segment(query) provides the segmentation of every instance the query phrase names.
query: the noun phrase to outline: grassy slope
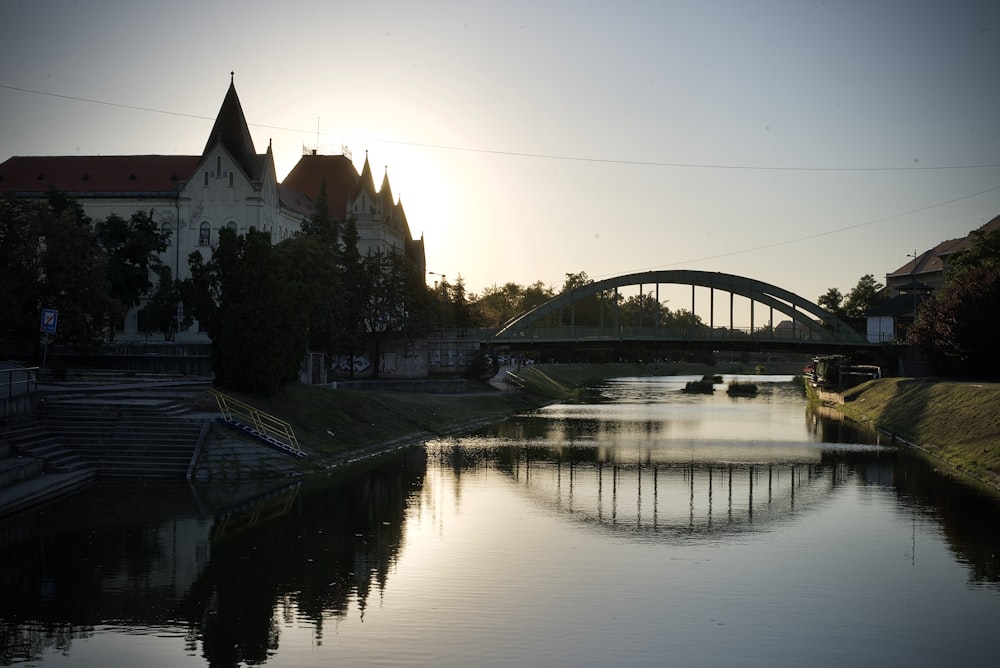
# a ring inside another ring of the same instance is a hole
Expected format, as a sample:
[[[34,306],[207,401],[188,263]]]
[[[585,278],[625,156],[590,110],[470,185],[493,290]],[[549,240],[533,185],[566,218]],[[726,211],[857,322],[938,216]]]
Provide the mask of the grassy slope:
[[[865,383],[844,393],[843,412],[853,419],[873,424],[879,428],[925,449],[960,470],[970,474],[996,487],[1000,487],[1000,384],[951,382],[920,379],[892,378]]]
[[[578,388],[610,377],[669,373],[665,366],[611,364],[607,365],[540,365],[522,369],[520,374],[525,381],[526,392],[502,392],[484,384],[470,383],[470,391],[462,396],[421,393],[333,390],[322,386],[289,385],[275,396],[265,400],[238,393],[229,394],[290,423],[301,445],[320,459],[334,459],[397,441],[458,432],[540,406],[549,401],[573,397]],[[207,397],[203,401],[205,410],[214,410],[215,400]],[[674,365],[672,373],[701,373],[682,369]]]
[[[229,394],[291,423],[300,443],[306,450],[319,455],[338,455],[417,434],[442,435],[475,423],[498,419],[539,405],[539,400],[520,394],[502,392],[484,387],[476,387],[466,395],[446,395],[419,393],[351,391],[295,384],[287,387],[273,397],[263,400],[236,393]]]

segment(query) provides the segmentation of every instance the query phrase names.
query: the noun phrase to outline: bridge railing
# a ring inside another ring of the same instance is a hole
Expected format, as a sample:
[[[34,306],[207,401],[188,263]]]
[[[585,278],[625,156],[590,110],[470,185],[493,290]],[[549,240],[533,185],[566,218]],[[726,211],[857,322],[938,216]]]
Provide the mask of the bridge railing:
[[[693,326],[640,327],[623,325],[616,327],[574,326],[529,328],[498,339],[513,341],[541,340],[545,341],[560,340],[586,341],[637,340],[664,341],[746,340],[757,341],[810,341],[823,340],[822,336],[804,327],[794,329],[790,328],[756,327],[732,328]]]

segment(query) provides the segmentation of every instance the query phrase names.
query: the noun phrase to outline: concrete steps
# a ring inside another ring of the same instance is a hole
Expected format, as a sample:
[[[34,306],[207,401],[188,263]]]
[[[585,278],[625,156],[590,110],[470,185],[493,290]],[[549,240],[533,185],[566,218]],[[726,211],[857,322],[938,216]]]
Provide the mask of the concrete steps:
[[[187,419],[184,407],[172,401],[116,398],[96,400],[73,396],[46,400],[39,404],[35,417],[0,426],[0,515],[12,513],[89,483],[97,477],[152,479],[184,479],[202,436],[205,419]]]
[[[40,407],[38,414],[47,431],[54,435],[59,444],[72,451],[76,457],[96,470],[100,476],[159,478],[183,478],[186,472],[202,432],[202,421],[185,419],[183,407],[171,401],[151,400],[128,401],[114,400],[101,401],[70,399],[61,401],[46,401]]]

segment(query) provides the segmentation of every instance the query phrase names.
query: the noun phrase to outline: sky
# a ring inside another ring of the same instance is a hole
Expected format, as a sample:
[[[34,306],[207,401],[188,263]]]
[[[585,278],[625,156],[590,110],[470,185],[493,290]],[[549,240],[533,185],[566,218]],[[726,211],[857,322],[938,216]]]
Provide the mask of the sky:
[[[359,170],[367,154],[378,184],[386,171],[415,237],[424,237],[429,281],[445,275],[452,284],[460,275],[472,294],[510,282],[561,287],[568,273],[585,272],[593,280],[653,269],[693,269],[736,274],[772,283],[813,301],[833,286],[846,293],[867,273],[879,280],[943,240],[962,237],[1000,214],[1000,6],[995,0],[893,0],[474,2],[201,0],[196,2],[0,0],[0,162],[14,155],[201,154],[232,73],[258,153],[272,145],[279,180],[294,166],[306,145],[334,154],[347,145]]]

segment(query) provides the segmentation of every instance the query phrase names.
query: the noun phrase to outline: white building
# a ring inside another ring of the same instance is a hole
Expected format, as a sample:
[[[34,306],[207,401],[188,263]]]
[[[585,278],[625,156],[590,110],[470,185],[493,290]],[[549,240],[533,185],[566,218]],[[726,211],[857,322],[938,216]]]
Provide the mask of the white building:
[[[115,214],[127,219],[137,211],[151,211],[155,222],[170,234],[169,247],[161,257],[176,279],[189,278],[188,255],[198,249],[207,260],[222,228],[228,227],[243,235],[252,227],[271,234],[272,243],[280,242],[296,232],[314,208],[308,192],[318,193],[321,173],[300,167],[334,159],[343,177],[337,187],[351,189],[337,208],[329,208],[333,216],[357,215],[362,255],[369,250],[393,248],[406,253],[423,267],[423,242],[412,240],[401,204],[392,202],[387,177],[379,191],[374,190],[367,161],[361,176],[346,156],[305,156],[283,185],[277,181],[271,146],[262,154],[256,152],[234,84],[232,80],[201,155],[67,156],[15,156],[0,164],[0,192],[13,191],[20,197],[46,197],[51,187],[79,201],[87,215],[97,222]],[[161,335],[139,331],[138,309],[131,309],[115,339],[119,341],[162,340]],[[177,342],[206,342],[207,336],[194,327],[177,335]]]

